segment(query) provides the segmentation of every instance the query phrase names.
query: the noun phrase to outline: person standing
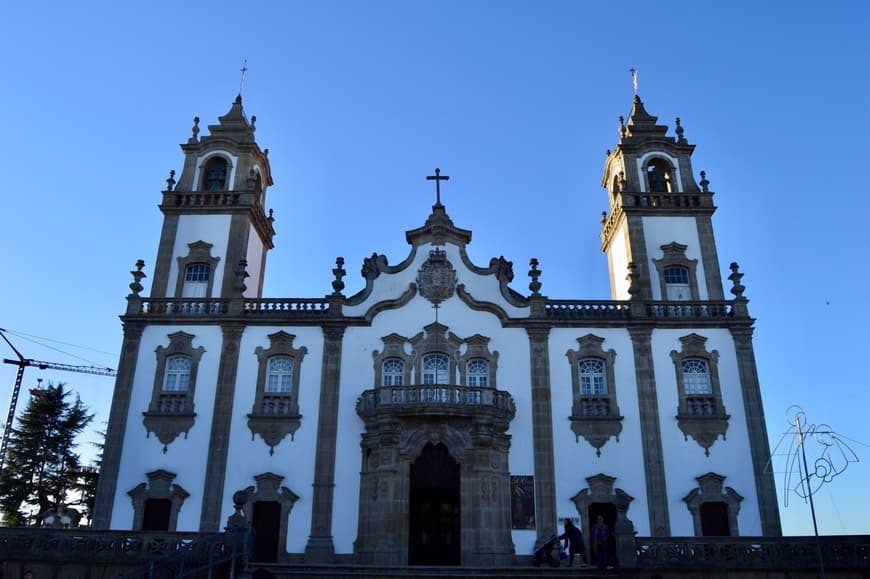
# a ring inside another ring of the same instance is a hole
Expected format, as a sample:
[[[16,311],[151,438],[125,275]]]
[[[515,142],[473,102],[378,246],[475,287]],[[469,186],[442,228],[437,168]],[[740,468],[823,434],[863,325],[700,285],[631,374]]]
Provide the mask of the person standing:
[[[594,561],[597,568],[603,572],[606,571],[608,564],[608,555],[607,551],[609,538],[609,529],[602,516],[598,514],[596,523],[592,528],[590,532],[592,555]]]
[[[574,525],[570,518],[564,518],[564,533],[557,538],[560,540],[566,540],[566,549],[569,555],[569,561],[567,566],[572,567],[575,555],[579,554],[581,560],[584,565],[588,565],[584,551],[584,546],[582,533],[580,529]]]

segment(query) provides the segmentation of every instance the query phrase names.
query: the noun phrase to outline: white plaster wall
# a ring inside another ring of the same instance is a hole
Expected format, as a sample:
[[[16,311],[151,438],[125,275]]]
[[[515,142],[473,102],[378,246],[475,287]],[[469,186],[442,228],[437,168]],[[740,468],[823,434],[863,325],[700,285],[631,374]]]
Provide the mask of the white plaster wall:
[[[289,553],[300,553],[304,551],[311,529],[312,491],[320,390],[323,341],[322,330],[318,327],[247,327],[241,341],[227,457],[227,468],[221,512],[222,525],[234,511],[232,497],[234,492],[256,485],[255,476],[269,472],[285,477],[281,484],[300,496],[290,514],[286,547]],[[307,353],[296,367],[300,375],[299,398],[301,425],[292,440],[288,434],[274,449],[274,455],[269,455],[269,448],[258,434],[252,441],[252,434],[247,425],[247,416],[253,409],[259,365],[255,351],[258,346],[268,350],[270,344],[269,335],[282,330],[296,336],[292,344],[295,349],[306,347]]]
[[[554,449],[556,467],[557,514],[560,519],[578,514],[571,498],[588,486],[586,478],[602,473],[616,478],[613,489],[620,488],[634,498],[627,514],[641,536],[649,535],[649,520],[635,372],[633,350],[630,336],[626,330],[615,328],[553,329],[550,338],[550,358],[553,411]],[[615,388],[618,406],[623,419],[619,441],[612,437],[601,449],[601,457],[597,456],[594,448],[582,437],[576,440],[570,423],[573,401],[573,388],[570,363],[567,357],[568,350],[576,351],[579,346],[577,339],[590,333],[605,339],[602,348],[606,351],[613,349],[616,353],[614,365],[614,382],[608,387]]]
[[[138,356],[124,438],[111,524],[111,529],[128,530],[132,528],[133,514],[132,502],[126,493],[141,483],[147,483],[146,473],[162,468],[177,475],[173,482],[191,494],[183,505],[178,517],[177,531],[198,531],[215,392],[218,364],[222,342],[220,327],[198,326],[148,326],[143,332]],[[200,359],[195,387],[194,400],[196,418],[187,438],[182,434],[163,451],[163,445],[153,434],[147,439],[142,413],[147,411],[152,397],[156,367],[156,347],[169,345],[168,335],[181,330],[194,334],[193,348],[204,347],[205,351]]]
[[[743,497],[738,518],[740,536],[756,536],[762,534],[745,412],[733,339],[727,329],[703,329],[695,332],[709,339],[706,344],[707,351],[719,350],[718,368],[723,404],[730,417],[725,441],[721,437],[710,447],[710,456],[706,456],[702,447],[690,437],[686,441],[677,424],[678,395],[675,366],[670,356],[671,350],[681,351],[679,338],[688,334],[688,330],[654,330],[652,337],[652,348],[662,435],[662,442],[672,536],[693,536],[694,530],[691,515],[682,498],[699,485],[694,478],[712,472],[727,477],[722,486],[730,486]]]
[[[231,215],[180,215],[170,267],[166,296],[174,296],[179,273],[177,258],[187,256],[190,251],[188,245],[200,240],[213,245],[210,251],[212,256],[221,257],[212,275],[214,281],[212,289],[212,296],[219,295],[221,286],[220,282],[223,278],[223,270],[225,266],[229,228],[230,228]]]
[[[627,220],[622,220],[614,234],[608,254],[611,269],[612,285],[611,292],[614,300],[627,300],[631,297],[628,292],[629,284],[626,278],[628,274],[628,250],[626,239]]]
[[[657,269],[652,259],[662,259],[663,253],[661,247],[674,241],[687,246],[686,257],[691,260],[697,260],[696,274],[700,300],[708,300],[709,296],[705,280],[704,265],[702,259],[695,217],[680,217],[676,216],[660,217],[644,216],[643,223],[647,254],[649,261],[647,265],[650,276],[653,299],[658,300],[664,299],[661,294],[661,286]]]
[[[437,248],[446,251],[447,259],[456,271],[457,277],[457,285],[464,284],[466,290],[477,301],[496,303],[512,317],[527,317],[529,313],[528,308],[520,308],[507,304],[499,290],[499,283],[494,275],[480,275],[466,269],[459,252],[459,247],[450,243]],[[411,283],[416,283],[419,269],[428,258],[430,253],[436,246],[428,244],[419,247],[412,263],[402,271],[392,274],[382,273],[373,283],[373,290],[366,302],[356,306],[344,308],[344,313],[349,316],[362,315],[373,305],[384,300],[396,299],[406,291]]]
[[[248,248],[246,257],[247,263],[247,271],[250,275],[245,281],[247,288],[243,295],[248,298],[254,298],[259,294],[260,288],[260,270],[262,266],[263,256],[263,245],[257,232],[253,225],[251,225],[248,234]]]

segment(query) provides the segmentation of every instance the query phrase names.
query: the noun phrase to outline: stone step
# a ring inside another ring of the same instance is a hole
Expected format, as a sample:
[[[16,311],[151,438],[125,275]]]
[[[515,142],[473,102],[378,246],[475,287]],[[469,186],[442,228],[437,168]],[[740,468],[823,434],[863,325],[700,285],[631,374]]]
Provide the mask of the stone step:
[[[563,566],[559,567],[540,566],[494,568],[490,567],[473,567],[385,566],[339,565],[271,564],[250,564],[249,571],[254,579],[284,579],[307,578],[352,579],[391,579],[405,577],[420,579],[434,578],[441,579],[499,577],[514,579],[565,579],[569,577],[602,577],[601,572],[594,567]],[[610,569],[608,574],[618,574],[618,571]]]

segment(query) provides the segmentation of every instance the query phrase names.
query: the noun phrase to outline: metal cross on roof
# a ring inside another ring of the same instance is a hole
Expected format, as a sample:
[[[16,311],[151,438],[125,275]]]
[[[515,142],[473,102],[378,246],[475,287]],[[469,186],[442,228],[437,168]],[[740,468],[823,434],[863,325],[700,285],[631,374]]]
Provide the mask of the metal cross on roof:
[[[440,197],[440,181],[445,180],[443,181],[449,180],[450,176],[440,176],[440,168],[435,168],[435,175],[426,177],[427,180],[434,180],[436,183],[436,205],[441,206]]]
[[[239,95],[241,95],[245,79],[246,73],[248,70],[246,66],[247,61],[245,58],[243,65],[244,66],[240,69],[241,75],[240,86],[239,91]]]

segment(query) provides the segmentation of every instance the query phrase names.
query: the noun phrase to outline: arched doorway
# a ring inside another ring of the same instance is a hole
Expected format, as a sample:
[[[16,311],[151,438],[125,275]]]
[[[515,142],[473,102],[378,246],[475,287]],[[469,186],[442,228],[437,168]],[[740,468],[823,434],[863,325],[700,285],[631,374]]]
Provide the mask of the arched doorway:
[[[410,467],[409,518],[409,539],[408,562],[412,565],[460,565],[460,465],[451,457],[446,445],[426,443],[420,456]]]

